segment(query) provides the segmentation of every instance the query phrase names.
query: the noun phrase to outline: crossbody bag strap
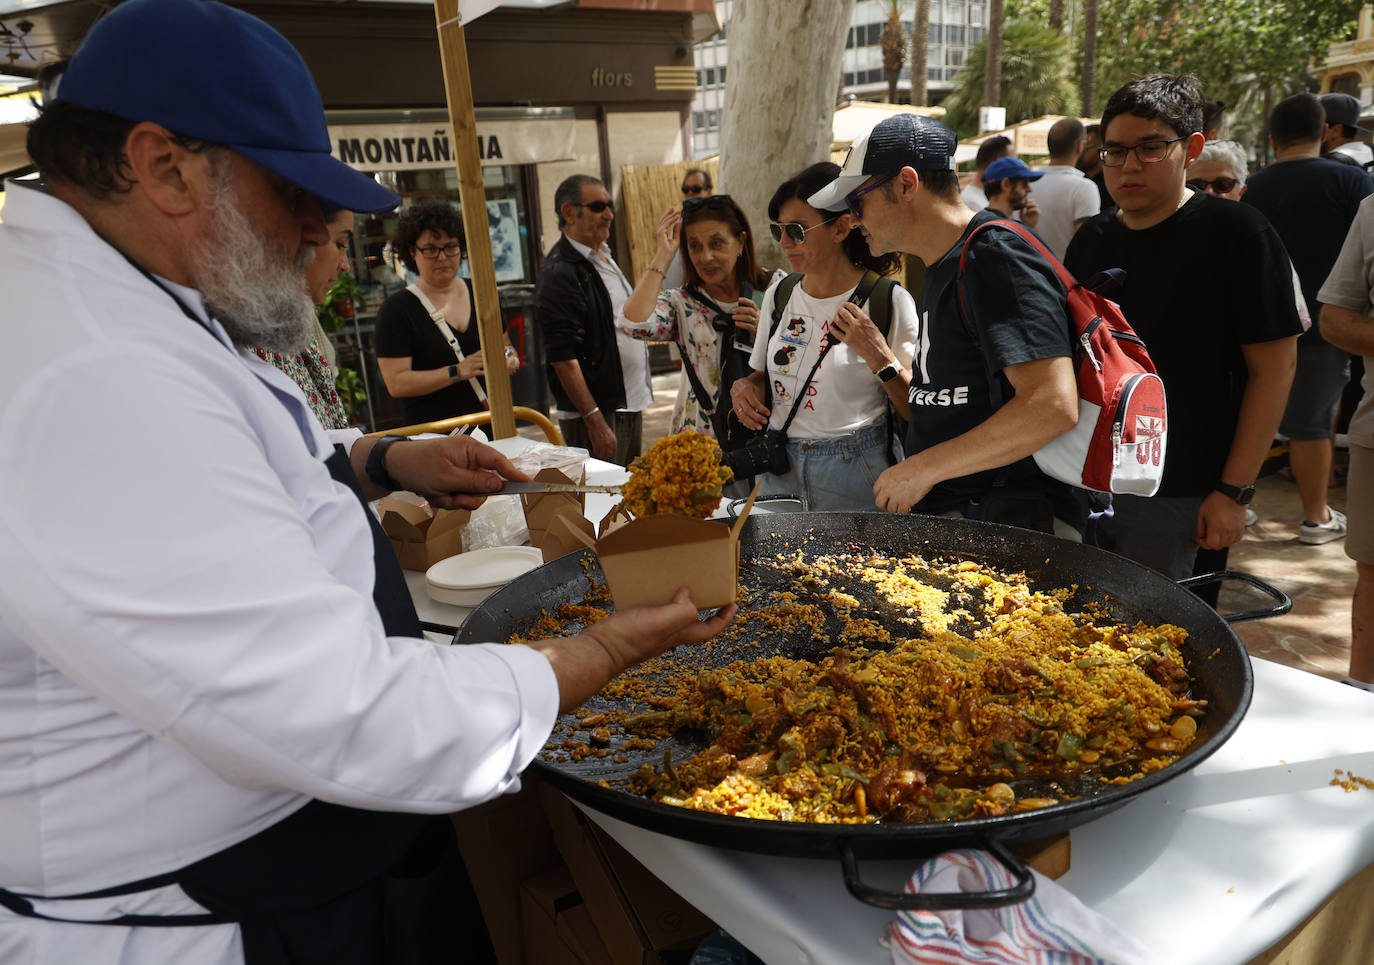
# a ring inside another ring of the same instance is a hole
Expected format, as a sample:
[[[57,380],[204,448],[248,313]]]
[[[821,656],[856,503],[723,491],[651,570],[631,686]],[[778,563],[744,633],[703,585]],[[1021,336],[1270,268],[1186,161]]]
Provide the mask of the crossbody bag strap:
[[[448,324],[444,315],[432,303],[415,282],[407,286],[407,290],[418,300],[435,325],[441,335],[450,346],[460,365],[466,358],[455,334]],[[484,389],[477,378],[473,377],[467,380],[479,401],[485,408],[489,408],[487,397]]]
[[[687,376],[699,408],[708,420],[715,414],[716,404],[711,401],[711,397],[699,377],[684,345],[682,345],[680,353],[684,364],[684,372]],[[686,318],[686,308],[682,300],[682,289],[670,293],[674,300],[679,320],[679,334],[683,331],[682,325]]]

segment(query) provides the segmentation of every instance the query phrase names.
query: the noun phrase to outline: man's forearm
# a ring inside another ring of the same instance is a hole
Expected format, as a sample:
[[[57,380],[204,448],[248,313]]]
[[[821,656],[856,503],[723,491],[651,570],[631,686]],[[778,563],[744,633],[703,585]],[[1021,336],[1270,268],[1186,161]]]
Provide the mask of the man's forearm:
[[[578,359],[553,362],[554,371],[570,401],[579,413],[584,415],[598,406],[587,384]]]
[[[1318,323],[1321,336],[1331,344],[1346,351],[1363,356],[1374,355],[1374,319],[1362,312],[1333,305],[1323,305]]]
[[[1278,340],[1242,346],[1248,372],[1247,383],[1242,398],[1236,427],[1220,481],[1239,486],[1253,484],[1271,447],[1287,402],[1296,365],[1296,336]]]

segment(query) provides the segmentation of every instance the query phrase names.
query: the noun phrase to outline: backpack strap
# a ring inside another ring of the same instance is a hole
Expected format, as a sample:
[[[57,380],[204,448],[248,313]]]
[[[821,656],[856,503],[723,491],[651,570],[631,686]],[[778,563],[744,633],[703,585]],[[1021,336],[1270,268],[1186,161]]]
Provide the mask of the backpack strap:
[[[774,301],[768,338],[770,342],[781,322],[783,313],[793,291],[803,278],[803,273],[790,273],[779,282],[774,292]]]

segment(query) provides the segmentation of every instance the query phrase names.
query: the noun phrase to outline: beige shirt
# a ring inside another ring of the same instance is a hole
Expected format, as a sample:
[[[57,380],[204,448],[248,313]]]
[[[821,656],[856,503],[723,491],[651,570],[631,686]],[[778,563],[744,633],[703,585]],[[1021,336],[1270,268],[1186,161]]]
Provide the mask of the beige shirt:
[[[1368,315],[1374,314],[1374,194],[1363,200],[1337,260],[1317,296],[1320,302]],[[1365,373],[1363,379],[1364,396],[1350,423],[1348,432],[1351,443],[1374,449],[1374,356],[1364,356]]]

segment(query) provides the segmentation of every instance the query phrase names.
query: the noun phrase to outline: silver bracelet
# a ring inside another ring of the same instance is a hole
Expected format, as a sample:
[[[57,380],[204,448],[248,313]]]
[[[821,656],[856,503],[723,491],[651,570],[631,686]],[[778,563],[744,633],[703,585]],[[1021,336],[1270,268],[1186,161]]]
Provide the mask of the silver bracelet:
[[[598,413],[600,411],[599,406],[595,406],[590,410],[585,413],[581,414],[580,418],[584,421],[594,414]]]

